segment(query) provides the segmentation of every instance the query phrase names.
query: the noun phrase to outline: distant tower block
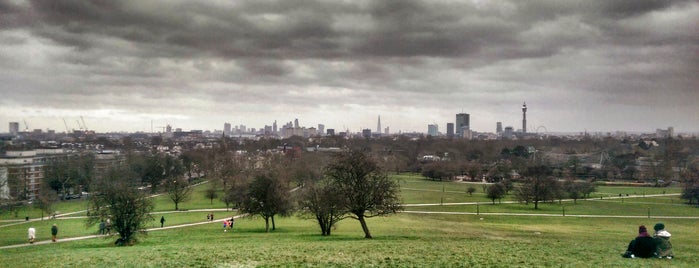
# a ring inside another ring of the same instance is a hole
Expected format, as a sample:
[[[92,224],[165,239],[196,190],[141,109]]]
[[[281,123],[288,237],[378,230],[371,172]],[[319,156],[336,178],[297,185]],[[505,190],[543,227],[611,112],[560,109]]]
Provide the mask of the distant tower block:
[[[381,132],[381,123],[380,114],[378,117],[377,127],[376,132],[380,134]]]
[[[526,125],[526,115],[527,109],[526,102],[524,102],[522,106],[523,117],[522,122],[522,132],[525,133],[527,132]]]

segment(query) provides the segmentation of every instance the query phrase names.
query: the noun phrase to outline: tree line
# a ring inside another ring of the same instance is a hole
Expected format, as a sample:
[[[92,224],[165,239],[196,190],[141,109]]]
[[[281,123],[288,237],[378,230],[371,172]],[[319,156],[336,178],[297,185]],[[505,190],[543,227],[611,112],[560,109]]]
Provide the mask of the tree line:
[[[275,218],[299,214],[317,221],[322,235],[330,235],[333,225],[342,220],[349,218],[358,219],[366,238],[373,238],[365,219],[397,212],[401,209],[398,184],[385,174],[372,156],[361,150],[348,151],[331,156],[299,158],[284,152],[265,152],[257,154],[244,154],[231,151],[224,145],[214,148],[186,153],[177,158],[169,155],[152,152],[144,153],[126,153],[124,159],[116,162],[105,172],[92,178],[87,188],[90,192],[87,224],[91,226],[109,219],[114,230],[119,234],[115,244],[130,245],[137,241],[138,234],[144,232],[147,223],[153,220],[150,214],[154,206],[148,194],[162,192],[174,203],[174,209],[179,211],[179,204],[191,198],[193,182],[205,179],[209,185],[205,193],[210,202],[219,197],[229,208],[238,208],[242,214],[264,219],[266,232],[276,230]],[[63,179],[60,184],[55,184],[58,191],[78,181]]]

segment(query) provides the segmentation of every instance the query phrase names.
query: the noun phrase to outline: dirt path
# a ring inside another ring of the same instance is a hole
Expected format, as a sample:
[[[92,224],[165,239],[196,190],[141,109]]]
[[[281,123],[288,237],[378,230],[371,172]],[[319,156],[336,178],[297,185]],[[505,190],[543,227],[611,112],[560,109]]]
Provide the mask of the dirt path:
[[[204,221],[200,222],[168,226],[161,228],[159,227],[146,229],[147,232],[151,232],[194,226],[218,223],[222,222],[227,219],[231,219],[230,215],[216,220],[210,221]],[[42,241],[37,241],[32,244],[26,243],[12,245],[2,246],[1,245],[0,249],[6,249],[22,247],[38,245],[49,244],[55,243],[50,240],[44,240]],[[86,235],[88,236],[70,237],[58,239],[57,243],[67,242],[88,239],[103,237],[108,235]],[[246,215],[234,215],[233,218],[237,219]],[[206,210],[200,210],[203,211],[216,211],[211,209]],[[197,210],[189,210],[192,211],[199,211]],[[116,238],[116,236],[112,235],[113,236]]]

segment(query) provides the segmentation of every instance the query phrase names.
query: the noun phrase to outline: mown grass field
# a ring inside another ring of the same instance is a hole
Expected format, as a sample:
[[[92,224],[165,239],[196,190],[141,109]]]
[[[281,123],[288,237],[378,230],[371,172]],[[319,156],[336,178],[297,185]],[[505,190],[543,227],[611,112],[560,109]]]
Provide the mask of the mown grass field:
[[[598,218],[523,216],[422,214],[402,213],[397,215],[370,219],[368,223],[374,239],[364,239],[360,225],[356,220],[348,219],[341,222],[329,237],[322,237],[314,221],[298,217],[277,218],[277,231],[264,233],[264,221],[258,218],[236,219],[235,231],[224,233],[219,222],[183,228],[151,231],[132,247],[115,247],[112,238],[99,238],[16,248],[0,249],[0,267],[242,267],[273,266],[360,267],[364,266],[423,267],[697,267],[699,263],[698,219],[656,218],[653,212],[650,218]],[[477,192],[470,198],[463,189],[457,202],[482,202],[478,206],[479,212],[534,213],[559,214],[565,204],[566,214],[645,216],[649,207],[659,215],[672,216],[699,216],[699,208],[684,205],[675,196],[625,198],[623,202],[619,199],[598,199],[541,204],[541,209],[535,211],[532,205],[516,204],[491,205],[477,186]],[[673,235],[675,259],[622,259],[620,255],[637,232],[638,224],[650,227],[661,220]],[[39,240],[49,239],[49,226],[56,221],[61,229],[60,238],[97,233],[96,225],[87,230],[83,219],[58,219],[26,223],[0,223],[0,246],[26,242],[26,228],[31,225],[38,229]],[[201,192],[207,185],[197,187],[198,194],[180,207],[191,211],[172,212],[174,205],[163,196],[155,198],[156,210],[163,214],[154,214],[153,227],[159,227],[158,219],[164,214],[168,225],[205,221],[206,212],[191,210],[226,207],[215,199],[213,207]],[[402,182],[418,189],[423,188],[430,191],[410,190],[410,195],[403,190],[405,203],[417,204],[424,203],[418,196],[430,196],[464,188],[464,184],[433,182],[410,176]],[[413,211],[474,212],[474,205],[405,207]],[[652,190],[643,188],[608,189],[600,187],[599,192],[634,191]],[[216,218],[232,215],[236,212],[215,211]],[[13,218],[1,214],[0,219]],[[673,189],[663,188],[668,194]]]

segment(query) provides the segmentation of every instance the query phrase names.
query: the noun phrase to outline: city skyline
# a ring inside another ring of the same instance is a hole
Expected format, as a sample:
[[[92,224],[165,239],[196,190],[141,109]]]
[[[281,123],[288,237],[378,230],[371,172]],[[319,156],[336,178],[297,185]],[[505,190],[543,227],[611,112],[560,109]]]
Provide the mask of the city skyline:
[[[202,1],[195,3],[187,1],[111,1],[107,2],[10,0],[0,4],[0,132],[8,132],[8,122],[20,122],[20,129],[52,129],[58,132],[85,127],[99,132],[159,130],[167,124],[184,129],[222,130],[225,122],[257,128],[298,118],[308,126],[323,124],[329,129],[358,131],[379,128],[376,115],[391,132],[426,132],[428,124],[435,123],[444,131],[458,113],[470,114],[470,130],[494,133],[496,122],[519,129],[522,124],[522,103],[527,104],[526,129],[531,133],[541,126],[552,132],[652,131],[672,126],[678,132],[699,132],[699,53],[699,35],[699,4],[695,1],[457,1],[424,3],[416,1]]]

